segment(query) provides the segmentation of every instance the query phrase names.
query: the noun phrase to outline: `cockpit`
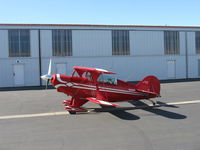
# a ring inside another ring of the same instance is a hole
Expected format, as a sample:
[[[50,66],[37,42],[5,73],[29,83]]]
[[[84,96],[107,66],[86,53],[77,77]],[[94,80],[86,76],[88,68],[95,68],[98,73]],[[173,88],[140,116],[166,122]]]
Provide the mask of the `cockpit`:
[[[116,85],[117,85],[117,78],[111,75],[109,75],[101,74],[97,80],[98,82],[107,84]]]
[[[117,79],[113,74],[115,74],[114,72],[110,72],[106,70],[102,69],[95,68],[79,67],[72,67],[74,68],[74,72],[72,73],[72,77],[76,77],[83,78],[89,80],[93,82],[97,82],[102,83],[109,85],[117,85],[118,80]]]

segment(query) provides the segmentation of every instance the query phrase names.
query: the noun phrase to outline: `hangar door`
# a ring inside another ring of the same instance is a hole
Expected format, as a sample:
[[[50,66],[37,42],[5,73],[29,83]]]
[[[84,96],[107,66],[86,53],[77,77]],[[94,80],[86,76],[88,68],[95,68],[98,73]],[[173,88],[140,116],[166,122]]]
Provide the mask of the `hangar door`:
[[[24,85],[24,65],[22,64],[14,64],[13,67],[13,69],[14,83],[15,86],[20,86]]]
[[[66,68],[67,70],[66,66],[68,66],[64,63],[58,63],[60,64],[56,64],[56,73],[59,74],[66,75]]]
[[[175,78],[176,78],[176,66],[175,68],[176,64],[176,61],[174,60],[170,60],[167,62],[168,66],[168,78],[172,79]]]

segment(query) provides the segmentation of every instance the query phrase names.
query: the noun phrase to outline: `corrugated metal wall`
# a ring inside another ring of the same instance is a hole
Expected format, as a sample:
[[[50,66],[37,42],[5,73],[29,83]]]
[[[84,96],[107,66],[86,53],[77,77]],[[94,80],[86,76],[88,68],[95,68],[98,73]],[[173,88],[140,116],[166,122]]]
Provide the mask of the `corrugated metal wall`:
[[[92,31],[86,30],[87,31],[81,30],[76,30],[72,32],[73,36],[72,43],[73,41],[73,56],[82,56],[80,57],[89,56],[111,56],[112,54],[112,42],[111,31],[95,30],[90,30]]]
[[[199,69],[198,60],[200,59],[200,55],[197,55],[195,49],[195,31],[183,31],[179,32],[180,36],[180,55],[164,55],[164,29],[163,31],[155,29],[155,31],[144,31],[141,27],[140,31],[132,30],[129,31],[130,39],[130,56],[112,56],[112,30],[104,29],[98,30],[97,28],[93,28],[93,30],[79,28],[79,29],[72,30],[72,42],[73,56],[63,57],[52,57],[52,30],[47,28],[42,27],[40,31],[40,46],[39,43],[39,29],[34,29],[30,30],[31,39],[31,57],[23,58],[12,58],[8,57],[8,30],[4,29],[0,30],[0,87],[10,87],[14,86],[13,65],[19,63],[24,65],[25,71],[25,86],[34,86],[40,85],[39,60],[39,48],[41,48],[41,64],[42,74],[46,74],[48,69],[49,59],[52,58],[53,64],[52,72],[56,74],[56,64],[66,64],[66,71],[69,76],[71,74],[73,66],[82,66],[100,68],[111,70],[118,73],[117,76],[124,80],[133,81],[140,80],[147,75],[154,75],[161,79],[169,79],[167,69],[168,61],[173,60],[175,61],[176,68],[175,79],[186,78],[186,49],[188,52],[188,78],[195,78],[199,77],[198,71]],[[12,28],[18,28],[17,26]]]
[[[164,55],[164,38],[163,40],[164,35],[163,31],[130,31],[130,41],[131,55],[140,55],[144,56],[159,55]]]

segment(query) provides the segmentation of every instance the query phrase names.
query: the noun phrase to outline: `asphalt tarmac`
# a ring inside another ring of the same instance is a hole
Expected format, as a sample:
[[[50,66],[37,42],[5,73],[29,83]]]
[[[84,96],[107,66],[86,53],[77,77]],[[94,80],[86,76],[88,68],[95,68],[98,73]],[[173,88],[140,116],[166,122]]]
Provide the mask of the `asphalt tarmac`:
[[[148,101],[132,102],[127,102],[117,103],[123,107],[119,109],[107,108],[102,108],[94,103],[89,102],[84,106],[88,108],[90,112],[74,115],[70,115],[64,111],[64,106],[60,104],[62,100],[66,99],[65,95],[61,93],[57,93],[55,89],[47,90],[36,90],[14,91],[0,91],[0,150],[81,150],[200,150],[200,81],[193,82],[167,83],[161,85],[161,93],[162,97],[155,99],[160,105],[155,107],[147,106],[152,104]]]

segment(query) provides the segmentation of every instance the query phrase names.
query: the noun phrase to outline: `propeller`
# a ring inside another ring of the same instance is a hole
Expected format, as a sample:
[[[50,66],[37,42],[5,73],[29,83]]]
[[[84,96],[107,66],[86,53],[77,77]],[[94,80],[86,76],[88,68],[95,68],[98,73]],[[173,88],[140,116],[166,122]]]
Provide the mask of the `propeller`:
[[[41,78],[42,80],[46,81],[46,89],[47,89],[49,82],[52,78],[51,71],[51,61],[53,60],[50,59],[48,71],[48,74],[42,75]]]

